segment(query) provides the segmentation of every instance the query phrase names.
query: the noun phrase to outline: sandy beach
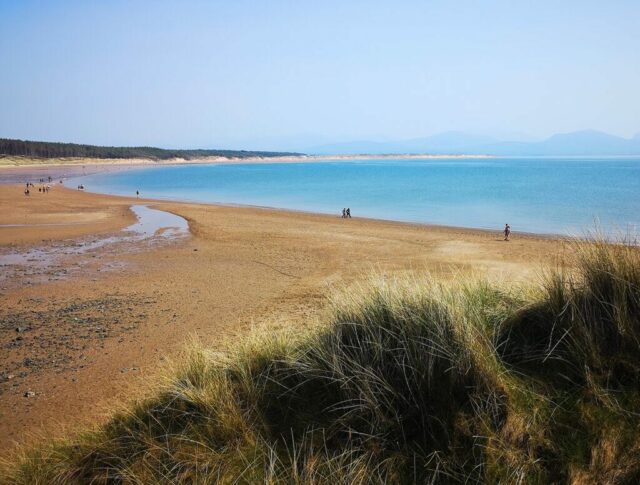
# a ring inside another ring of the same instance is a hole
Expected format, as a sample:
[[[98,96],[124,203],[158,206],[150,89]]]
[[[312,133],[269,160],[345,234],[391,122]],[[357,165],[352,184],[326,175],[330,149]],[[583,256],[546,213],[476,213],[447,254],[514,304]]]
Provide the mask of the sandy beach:
[[[3,278],[0,284],[0,448],[5,449],[43,435],[55,435],[100,421],[122,402],[144,396],[146,387],[160,374],[162,367],[194,337],[218,350],[242,338],[255,327],[266,333],[280,327],[303,328],[314,324],[325,308],[333,287],[351,284],[375,271],[387,275],[411,271],[455,278],[459,273],[474,272],[505,281],[533,279],[543,267],[563,259],[563,240],[514,234],[512,242],[504,242],[499,232],[438,227],[272,210],[123,198],[85,193],[55,184],[49,193],[24,196],[22,184],[0,184],[0,256],[51,247],[71,248],[117,233],[137,220],[129,206],[140,203],[184,217],[189,223],[190,236],[157,244],[126,242],[76,254],[72,252],[50,266],[2,267]],[[11,176],[33,176],[33,172],[23,169]],[[57,168],[46,172],[58,176]]]
[[[273,2],[0,2],[0,360],[0,485],[293,484],[640,484],[640,82],[640,2],[399,2],[278,4]]]

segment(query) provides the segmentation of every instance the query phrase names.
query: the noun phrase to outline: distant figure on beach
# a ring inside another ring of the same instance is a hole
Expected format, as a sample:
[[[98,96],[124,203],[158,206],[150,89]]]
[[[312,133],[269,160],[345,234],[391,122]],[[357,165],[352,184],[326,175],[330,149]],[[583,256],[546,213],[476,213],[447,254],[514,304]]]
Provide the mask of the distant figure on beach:
[[[504,234],[504,239],[505,241],[509,241],[509,237],[511,232],[511,229],[508,223],[506,225],[505,223]]]
[[[136,190],[136,195],[138,199],[139,197],[139,190]]]
[[[351,215],[350,208],[347,208],[346,211],[346,216],[347,218],[351,218]]]
[[[342,218],[346,218],[346,208],[343,208],[342,211]]]

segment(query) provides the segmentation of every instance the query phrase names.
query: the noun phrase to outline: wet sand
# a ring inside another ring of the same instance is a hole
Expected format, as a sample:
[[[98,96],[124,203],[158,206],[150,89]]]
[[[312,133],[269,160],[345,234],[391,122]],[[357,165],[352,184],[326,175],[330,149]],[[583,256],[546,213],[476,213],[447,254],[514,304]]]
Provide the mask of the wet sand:
[[[501,233],[338,217],[264,209],[139,200],[86,193],[56,185],[49,193],[23,196],[21,184],[0,185],[0,254],[56,245],[75,245],[98,238],[114,236],[137,220],[129,206],[142,203],[186,218],[191,235],[161,244],[150,244],[133,241],[99,248],[64,259],[64,273],[58,268],[18,270],[0,284],[0,449],[20,443],[99,422],[119,403],[144,396],[148,384],[156,378],[167,359],[174,357],[193,336],[216,348],[242,338],[257,325],[263,332],[286,326],[302,329],[315,324],[324,310],[332,286],[349,284],[376,270],[388,274],[410,271],[427,272],[449,278],[470,271],[509,281],[533,279],[542,267],[562,259],[564,244],[561,240],[514,234],[511,242],[502,241]]]

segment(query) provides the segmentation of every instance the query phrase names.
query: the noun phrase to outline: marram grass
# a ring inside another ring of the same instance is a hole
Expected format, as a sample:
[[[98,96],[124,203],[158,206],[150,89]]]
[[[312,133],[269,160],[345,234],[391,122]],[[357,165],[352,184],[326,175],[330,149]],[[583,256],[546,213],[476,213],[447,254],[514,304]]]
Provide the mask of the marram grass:
[[[576,260],[571,272],[551,271],[540,285],[506,287],[460,276],[452,283],[441,283],[426,276],[398,280],[380,278],[334,297],[330,321],[305,335],[284,334],[258,336],[222,355],[193,345],[153,397],[113,416],[107,424],[83,435],[30,448],[5,458],[0,473],[6,483],[141,483],[306,483],[357,484],[380,483],[638,483],[640,479],[640,254],[633,246],[585,243],[576,247]]]

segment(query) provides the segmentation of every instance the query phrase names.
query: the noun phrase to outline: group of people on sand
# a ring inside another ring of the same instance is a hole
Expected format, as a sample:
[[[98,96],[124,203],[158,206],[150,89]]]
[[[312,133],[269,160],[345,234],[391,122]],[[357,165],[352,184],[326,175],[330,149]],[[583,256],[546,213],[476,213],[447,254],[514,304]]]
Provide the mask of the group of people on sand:
[[[35,186],[32,182],[28,182],[25,184],[25,188],[24,192],[25,196],[29,196],[32,188],[35,190]],[[44,185],[38,186],[38,192],[43,193],[48,193],[51,188],[51,184],[48,184]]]
[[[46,178],[41,178],[37,181],[39,182],[38,191],[40,193],[48,193],[52,187],[53,179],[50,175]],[[36,185],[29,181],[30,182],[25,182],[25,186],[24,195],[29,196],[33,188],[34,192]],[[59,183],[63,185],[63,181],[64,180],[60,179]]]
[[[343,208],[342,211],[342,218],[351,218],[351,213],[350,208]]]

